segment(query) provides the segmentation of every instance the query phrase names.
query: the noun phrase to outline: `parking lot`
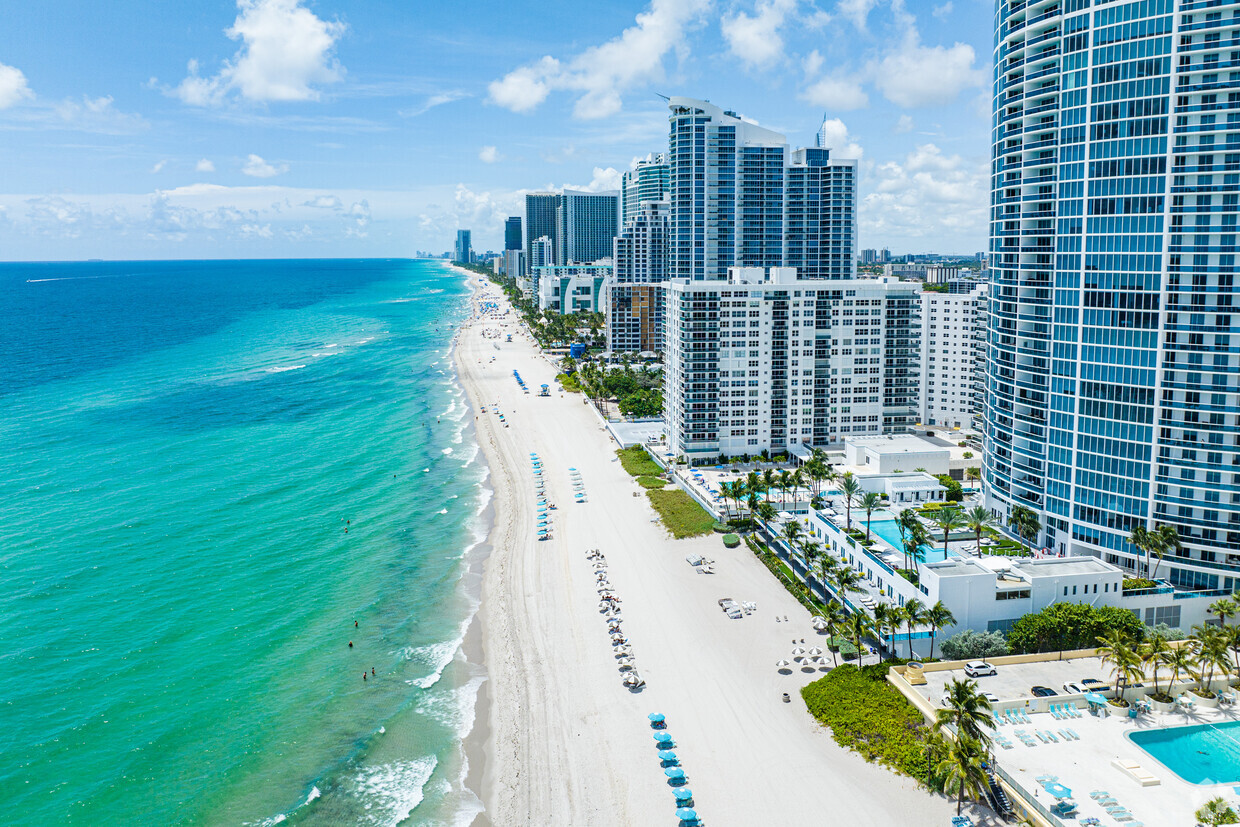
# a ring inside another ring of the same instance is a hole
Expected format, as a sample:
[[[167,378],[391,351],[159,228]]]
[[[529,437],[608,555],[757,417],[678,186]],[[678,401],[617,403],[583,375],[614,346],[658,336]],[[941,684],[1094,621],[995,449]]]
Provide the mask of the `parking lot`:
[[[1034,701],[1031,688],[1036,685],[1049,687],[1061,696],[1065,694],[1061,686],[1066,682],[1079,682],[1085,678],[1094,678],[1111,684],[1112,678],[1109,667],[1104,667],[1097,657],[1068,660],[997,666],[997,675],[976,678],[979,690],[997,695],[1001,702],[1025,700]],[[937,706],[943,696],[945,686],[955,679],[969,679],[962,669],[948,671],[926,672],[927,685],[914,688]],[[1057,703],[1065,698],[1059,697],[1050,700]]]

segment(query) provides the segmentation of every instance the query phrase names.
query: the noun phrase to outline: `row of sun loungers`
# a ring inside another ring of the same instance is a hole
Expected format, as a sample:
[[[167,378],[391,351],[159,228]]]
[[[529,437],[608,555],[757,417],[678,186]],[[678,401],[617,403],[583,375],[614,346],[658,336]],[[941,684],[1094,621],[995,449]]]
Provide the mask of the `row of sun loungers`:
[[[1102,790],[1096,790],[1090,793],[1090,797],[1112,818],[1128,827],[1144,827],[1142,823],[1135,821],[1134,816],[1115,799],[1109,792]]]
[[[1024,730],[1015,730],[1014,734],[1027,746],[1033,747],[1038,745],[1039,740],[1042,744],[1053,743],[1058,743],[1061,737],[1064,741],[1071,741],[1080,740],[1080,736],[1073,729],[1058,729],[1058,735],[1048,730],[1034,730],[1032,736]]]

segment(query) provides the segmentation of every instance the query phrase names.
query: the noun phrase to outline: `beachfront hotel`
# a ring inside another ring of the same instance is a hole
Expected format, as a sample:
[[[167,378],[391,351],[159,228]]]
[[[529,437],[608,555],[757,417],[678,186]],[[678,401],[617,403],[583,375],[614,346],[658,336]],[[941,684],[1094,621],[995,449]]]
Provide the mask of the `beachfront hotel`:
[[[1177,529],[1184,549],[1169,553],[1161,570],[1181,589],[1240,588],[1240,330],[1235,308],[1236,224],[1240,206],[1240,10],[1235,3],[1158,0],[1123,4],[1011,0],[996,5],[990,263],[992,269],[984,472],[985,503],[1005,522],[1015,505],[1031,508],[1043,526],[1038,545],[1056,554],[1091,555],[1132,572],[1140,553],[1127,541],[1133,527],[1167,524]]]
[[[667,287],[664,413],[670,451],[691,460],[795,451],[836,443],[851,436],[907,431],[916,415],[919,339],[919,284],[889,279],[801,281],[795,268],[729,268],[726,280],[672,279]]]

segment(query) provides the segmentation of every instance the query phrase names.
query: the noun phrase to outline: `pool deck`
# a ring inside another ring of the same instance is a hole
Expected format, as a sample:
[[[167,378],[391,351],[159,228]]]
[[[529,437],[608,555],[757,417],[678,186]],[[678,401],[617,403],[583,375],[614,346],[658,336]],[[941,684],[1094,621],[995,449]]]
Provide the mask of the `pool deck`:
[[[1078,809],[1074,819],[1060,819],[1071,826],[1092,815],[1104,825],[1194,825],[1194,811],[1215,796],[1222,796],[1234,806],[1240,806],[1232,784],[1193,784],[1186,782],[1127,738],[1128,733],[1201,724],[1240,721],[1240,709],[1229,707],[1214,709],[1198,707],[1195,711],[1140,714],[1135,720],[1124,716],[1093,717],[1083,710],[1080,718],[1058,719],[1048,712],[1029,713],[1030,725],[1003,724],[994,731],[1014,745],[1008,750],[995,743],[996,764],[1025,791],[1026,796],[1047,808],[1055,802],[1036,777],[1054,774],[1060,783],[1072,790]],[[1103,668],[1096,657],[1071,660],[999,666],[997,675],[978,679],[978,689],[1000,696],[999,709],[1025,706],[1045,708],[1046,702],[1076,701],[1078,708],[1086,708],[1080,696],[1064,696],[1061,682],[1089,677],[1110,679],[1109,670]],[[953,678],[965,678],[962,671],[927,672],[929,684],[915,689],[938,708],[945,684]],[[1094,790],[1105,790],[1133,815],[1133,821],[1121,822],[1108,815],[1089,795]],[[1144,787],[1111,764],[1117,759],[1132,760],[1160,780],[1159,785]],[[1032,736],[1038,730],[1052,732],[1059,742],[1045,743],[1034,737],[1036,746],[1028,747],[1014,734],[1020,730]],[[1028,688],[1034,684],[1047,685],[1062,694],[1048,699],[1033,699]],[[1075,731],[1080,740],[1064,739],[1059,730]],[[1142,689],[1129,692],[1134,698]]]

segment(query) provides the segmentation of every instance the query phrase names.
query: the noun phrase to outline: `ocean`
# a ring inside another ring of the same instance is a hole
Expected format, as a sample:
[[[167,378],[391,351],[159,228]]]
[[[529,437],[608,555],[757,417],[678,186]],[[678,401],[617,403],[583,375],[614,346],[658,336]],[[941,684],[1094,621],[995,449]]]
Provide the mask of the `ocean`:
[[[469,309],[463,279],[440,262],[395,260],[0,263],[0,735],[0,813],[21,824],[322,825],[467,824],[482,806],[464,784],[463,736],[469,731],[482,672],[458,651],[477,604],[474,552],[486,532],[486,468],[473,437],[472,418],[450,367],[450,337]]]

